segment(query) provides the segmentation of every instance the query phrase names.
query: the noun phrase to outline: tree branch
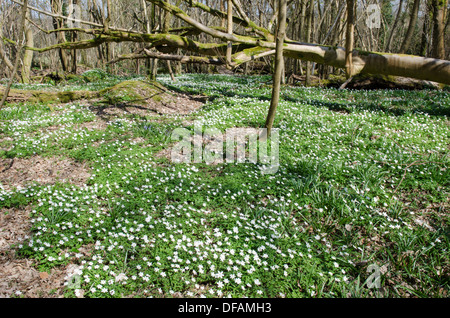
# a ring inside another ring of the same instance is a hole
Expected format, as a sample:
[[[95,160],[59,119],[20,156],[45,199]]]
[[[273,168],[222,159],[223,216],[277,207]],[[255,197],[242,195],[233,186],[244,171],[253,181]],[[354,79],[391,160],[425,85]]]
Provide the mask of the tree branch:
[[[189,56],[181,55],[174,55],[155,52],[145,49],[144,49],[139,53],[133,53],[122,55],[115,59],[108,62],[108,64],[116,63],[124,60],[135,59],[141,59],[154,58],[162,60],[172,61],[176,61],[185,64],[193,63],[206,64],[221,65],[225,64],[224,60],[220,58],[216,57]]]
[[[160,0],[145,0],[155,4],[161,8],[171,13],[177,17],[201,31],[215,38],[217,38],[223,41],[228,41],[240,43],[244,43],[254,45],[262,45],[260,44],[267,41],[261,41],[261,39],[248,36],[239,36],[234,34],[230,34],[208,27],[187,15],[184,11],[177,7],[172,5],[166,1]]]
[[[234,16],[232,17],[233,23],[249,29],[256,34],[263,37],[266,41],[273,41],[274,38],[270,31],[264,28],[259,26],[248,18],[240,5],[240,3],[235,0],[232,0],[242,18]],[[197,1],[187,0],[182,0],[185,2],[191,7],[195,7],[222,19],[227,19],[227,13],[216,9],[212,9],[212,8],[204,4]],[[146,1],[152,1],[148,0]]]
[[[32,6],[28,6],[29,9],[42,14],[56,18],[63,19],[67,21],[78,22],[82,24],[88,25],[101,28],[104,28],[104,25],[98,23],[87,21],[71,18],[63,15],[57,14],[42,10]],[[130,30],[118,28],[109,27],[109,30],[119,31],[126,32],[132,31],[134,33],[141,33],[138,31]],[[22,6],[23,6],[23,3],[19,1],[15,0],[10,0],[13,2]]]

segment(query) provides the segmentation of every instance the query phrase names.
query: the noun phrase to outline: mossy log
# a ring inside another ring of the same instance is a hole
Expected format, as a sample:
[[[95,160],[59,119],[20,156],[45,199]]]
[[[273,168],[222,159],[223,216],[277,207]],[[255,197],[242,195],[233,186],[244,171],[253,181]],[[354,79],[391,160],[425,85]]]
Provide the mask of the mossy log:
[[[99,94],[97,92],[85,91],[73,91],[55,92],[47,91],[29,90],[11,89],[8,95],[7,102],[28,102],[35,103],[39,102],[44,103],[66,103],[79,100],[96,98]],[[3,90],[0,91],[0,98],[4,97],[3,96]]]
[[[150,99],[156,102],[169,102],[173,97],[163,85],[155,81],[148,80],[144,81],[138,80],[128,80],[120,83],[112,87],[104,89],[98,92],[98,95],[102,102],[108,104],[128,103],[139,104],[146,104],[146,101]]]
[[[67,91],[59,92],[32,90],[11,89],[7,101],[12,102],[48,103],[52,104],[57,103],[67,103],[79,100],[90,100],[94,99],[107,104],[114,104],[128,102],[132,102],[136,104],[143,103],[149,98],[156,102],[166,102],[173,98],[172,94],[162,85],[155,81],[148,81],[128,80],[120,83],[108,88],[98,91]],[[0,99],[3,95],[3,91],[0,89]]]

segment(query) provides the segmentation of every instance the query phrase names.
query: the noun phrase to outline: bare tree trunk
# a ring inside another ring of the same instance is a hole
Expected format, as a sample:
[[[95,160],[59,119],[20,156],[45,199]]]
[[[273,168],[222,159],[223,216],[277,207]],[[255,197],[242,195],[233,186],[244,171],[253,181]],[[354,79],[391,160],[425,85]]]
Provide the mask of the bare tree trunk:
[[[280,90],[281,83],[281,79],[283,67],[283,50],[284,40],[286,32],[286,13],[287,9],[286,0],[279,0],[278,7],[278,14],[276,43],[275,64],[275,71],[273,77],[273,82],[272,97],[270,106],[265,125],[265,127],[267,130],[267,135],[269,136],[271,132],[275,116],[277,106],[278,106]]]
[[[158,61],[160,61],[157,58],[153,59],[153,61],[151,70],[150,79],[152,80],[156,80],[157,76],[158,68]]]
[[[75,49],[73,50],[72,51],[72,58],[71,73],[76,74],[77,70],[77,50]],[[77,32],[72,32],[72,41],[77,41],[78,37],[78,36]],[[76,6],[78,5],[78,0],[72,0],[73,5]]]
[[[22,70],[21,74],[22,78],[22,82],[28,84],[30,81],[30,77],[33,55],[34,52],[31,50],[25,50],[23,58]],[[24,32],[25,38],[25,45],[28,47],[33,47],[34,45],[34,40],[33,33],[31,28],[31,24],[26,20],[25,21],[24,28],[25,28]],[[30,18],[30,11],[28,10],[27,9],[26,18]]]
[[[3,49],[2,41],[0,41],[0,56],[5,63],[6,66],[9,71],[10,72],[5,72],[9,75],[8,76],[10,75],[7,73],[11,73],[14,68],[14,66],[13,64],[8,57],[6,53]]]
[[[399,21],[401,13],[402,13],[403,1],[405,0],[400,0],[399,5],[399,6],[395,20],[391,30],[389,38],[385,46],[384,51],[389,52],[391,52],[391,47],[393,36],[397,28],[397,25]]]
[[[164,33],[169,33],[171,19],[171,15],[169,12],[165,11],[164,12],[163,24],[162,31]],[[173,82],[177,81],[176,80],[172,69],[171,62],[172,61],[168,60],[166,61],[169,73]],[[170,0],[169,0],[169,4],[170,2]]]
[[[307,0],[301,0],[301,3],[299,7],[300,9],[300,14],[298,30],[298,37],[300,42],[305,41],[305,22],[306,6]],[[303,75],[302,61],[301,60],[297,60],[298,68],[301,76],[302,75]]]
[[[447,2],[446,0],[432,0],[433,14],[433,28],[432,51],[432,57],[440,59],[445,59],[444,33],[445,22],[444,19],[444,15]]]
[[[307,0],[302,0],[301,5],[301,10],[300,23],[300,27],[301,29],[299,31],[300,37],[300,41],[306,41],[305,22],[306,20]]]
[[[59,54],[61,65],[63,71],[66,72],[68,68],[68,60],[66,52],[63,48],[59,48]],[[62,15],[62,0],[51,0],[52,13]],[[63,24],[61,19],[53,17],[53,25],[54,29],[58,29],[62,28]],[[57,32],[56,35],[57,41],[58,43],[62,43],[66,42],[66,38],[65,37],[64,32]]]
[[[284,57],[283,58],[281,62],[282,64],[281,79],[281,84],[286,84],[286,65]]]
[[[312,21],[312,17],[314,13],[314,0],[310,0],[310,4],[307,15],[306,20],[307,18],[307,27],[305,40],[309,43],[311,40]],[[306,61],[306,76],[305,85],[309,87],[311,80],[310,81],[311,72],[311,65],[310,61]]]
[[[225,2],[229,0],[219,0],[220,2],[220,9],[223,13],[225,10]],[[221,28],[225,29],[226,25],[226,20],[225,18],[221,18]]]
[[[227,3],[227,33],[231,35],[232,33],[233,35],[233,9],[232,0],[228,0]],[[232,47],[232,43],[230,40],[227,45],[226,56],[227,66],[230,67],[231,63]]]
[[[348,78],[352,77],[353,73],[353,63],[352,56],[354,40],[354,4],[355,4],[354,0],[347,0],[347,19],[346,36],[345,49],[346,53],[345,66],[346,77]]]
[[[418,13],[420,5],[420,0],[414,0],[413,8],[412,9],[409,23],[407,31],[403,41],[400,49],[400,53],[404,53],[408,50],[411,43],[412,36],[414,31],[418,15]]]
[[[429,41],[430,21],[430,16],[428,8],[426,8],[424,14],[422,31],[420,47],[420,51],[419,51],[421,56],[428,56],[428,45]]]
[[[148,9],[146,0],[142,0],[142,3],[144,15],[144,22],[146,33],[151,33],[151,22],[148,13]],[[151,59],[149,58],[145,60],[146,71],[146,75],[150,75],[151,73],[150,68],[151,70]],[[152,9],[154,7],[153,3],[152,5]]]
[[[26,17],[28,9],[28,0],[24,0],[22,8],[21,23],[20,29],[18,34],[19,38],[17,42],[17,51],[14,65],[11,76],[3,93],[2,99],[0,101],[0,108],[2,108],[4,104],[5,103],[10,91],[12,83],[14,79],[19,65],[20,57],[22,53],[23,49],[23,33],[25,29]]]
[[[6,66],[8,70],[5,70],[6,74],[8,77],[12,77],[13,69],[14,71],[14,66],[10,59],[8,57],[6,52],[4,51],[3,46],[3,41],[0,41],[0,58],[4,61]],[[0,23],[0,39],[2,36],[2,26]],[[20,81],[21,79],[16,72],[15,78]]]
[[[150,78],[152,80],[156,80],[158,68],[158,59],[156,58],[151,60]],[[156,17],[156,12],[157,8],[155,4],[152,4],[151,11],[151,18],[150,25],[151,29],[150,30],[151,32],[155,29],[157,24]]]
[[[112,8],[111,0],[106,0],[106,14],[107,16],[104,23],[105,29],[106,31],[109,30],[111,22],[112,22]],[[113,56],[112,43],[107,43],[105,44],[106,48],[106,57],[107,61],[111,61],[114,57]],[[108,64],[107,65],[107,71],[112,74],[114,73],[114,65]]]
[[[169,72],[170,75],[173,82],[177,81],[176,80],[176,79],[173,72],[171,65],[171,63],[168,59],[167,61],[167,64]]]
[[[138,75],[139,77],[140,73],[140,61],[141,60],[137,59],[135,61],[135,71],[136,75]]]

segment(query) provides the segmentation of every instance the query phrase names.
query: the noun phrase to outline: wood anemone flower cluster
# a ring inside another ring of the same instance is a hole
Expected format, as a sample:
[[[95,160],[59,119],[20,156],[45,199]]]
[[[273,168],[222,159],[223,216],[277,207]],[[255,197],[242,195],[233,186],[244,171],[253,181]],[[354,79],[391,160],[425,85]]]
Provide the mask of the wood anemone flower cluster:
[[[223,65],[233,68],[250,61],[266,56],[275,54],[276,45],[275,36],[270,29],[259,26],[247,16],[239,0],[228,0],[229,5],[234,6],[234,16],[232,10],[227,11],[215,9],[195,0],[181,0],[190,8],[199,10],[205,14],[227,21],[222,27],[205,25],[175,5],[171,4],[169,0],[142,0],[163,9],[167,16],[173,16],[183,21],[186,26],[177,28],[169,28],[168,24],[156,31],[142,32],[131,29],[125,29],[111,26],[107,18],[103,24],[77,20],[76,21],[91,28],[61,28],[48,31],[40,29],[48,33],[54,33],[71,31],[77,33],[83,33],[92,35],[91,39],[78,40],[74,37],[75,41],[61,43],[41,48],[26,46],[27,50],[41,52],[58,49],[86,49],[99,46],[104,43],[119,42],[131,42],[146,43],[146,48],[131,54],[123,55],[109,61],[111,63],[126,59],[153,58],[184,63],[197,63]],[[348,76],[361,73],[400,76],[432,81],[450,85],[450,61],[411,55],[364,51],[353,49],[351,54],[346,54],[345,48],[341,47],[298,42],[285,37],[283,48],[283,56],[347,69]],[[39,13],[68,21],[75,19],[28,6],[32,10]],[[208,43],[192,40],[193,36],[203,34],[215,40]],[[233,25],[245,28],[245,36],[233,31]],[[185,55],[174,54],[177,49],[182,49]],[[277,22],[275,18],[268,24],[272,25]],[[18,4],[24,5],[17,0],[11,0]]]

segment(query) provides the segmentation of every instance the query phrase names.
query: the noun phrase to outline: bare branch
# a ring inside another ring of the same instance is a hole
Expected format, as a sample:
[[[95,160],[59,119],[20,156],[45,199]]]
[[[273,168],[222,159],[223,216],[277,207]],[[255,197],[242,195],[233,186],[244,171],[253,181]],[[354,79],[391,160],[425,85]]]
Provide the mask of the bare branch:
[[[176,61],[184,64],[195,63],[203,64],[222,65],[226,65],[226,60],[221,57],[205,57],[195,56],[177,55],[165,54],[151,51],[147,49],[143,49],[136,53],[124,54],[115,59],[108,62],[108,64],[115,63],[125,60],[136,59],[141,59],[154,58],[171,61]],[[275,54],[275,50],[267,50],[261,49],[264,50],[260,53],[252,55],[251,53],[256,51],[243,51],[236,53],[232,55],[232,66],[236,67],[244,63],[256,60],[263,57]]]
[[[67,21],[77,22],[83,24],[101,28],[104,28],[104,25],[98,23],[87,21],[71,18],[66,16],[45,11],[32,6],[28,6],[28,8],[36,12],[55,18],[63,19]],[[109,30],[119,31],[126,32],[132,31],[134,33],[141,33],[138,31],[123,29],[119,28],[109,27]],[[15,0],[10,0],[13,2],[22,6],[23,6],[23,3],[19,1]]]
[[[155,58],[163,60],[172,61],[176,61],[184,64],[193,63],[206,64],[221,65],[225,64],[222,58],[214,57],[189,56],[181,55],[174,55],[155,52],[145,49],[143,49],[141,53],[134,53],[122,55],[115,59],[108,62],[108,64],[116,63],[124,60],[135,59],[140,59]]]
[[[266,41],[273,41],[274,38],[270,31],[266,29],[259,26],[248,18],[239,3],[233,0],[233,4],[237,7],[238,11],[242,18],[234,16],[232,17],[233,23],[249,29],[251,31],[258,35],[263,37]],[[191,7],[195,7],[222,19],[227,19],[227,13],[219,10],[214,9],[204,4],[197,1],[187,0],[182,0],[185,2]],[[148,0],[146,1],[152,1]]]

